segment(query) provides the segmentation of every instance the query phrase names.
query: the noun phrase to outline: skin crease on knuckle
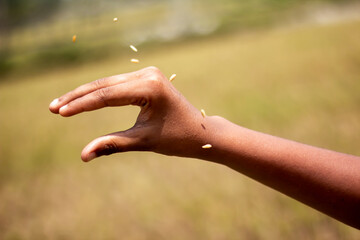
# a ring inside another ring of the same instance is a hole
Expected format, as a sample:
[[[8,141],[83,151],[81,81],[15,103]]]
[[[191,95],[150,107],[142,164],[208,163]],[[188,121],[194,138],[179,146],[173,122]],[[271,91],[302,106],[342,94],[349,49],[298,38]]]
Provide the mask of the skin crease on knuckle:
[[[126,149],[122,149],[114,142],[116,141],[110,141],[101,148],[97,150],[96,151],[96,155],[99,156],[105,155],[109,155],[120,152],[124,152],[125,150]]]
[[[100,102],[104,104],[105,106],[109,106],[109,101],[108,101],[111,96],[111,92],[110,88],[102,88],[98,90],[97,91],[97,96]]]
[[[107,80],[107,78],[102,78],[98,79],[94,81],[93,80],[93,84],[97,90],[98,87],[99,88],[100,88],[106,84]]]
[[[144,97],[140,97],[142,98],[134,98],[130,101],[131,103],[131,105],[140,106],[142,108],[147,108],[150,102],[148,98]]]

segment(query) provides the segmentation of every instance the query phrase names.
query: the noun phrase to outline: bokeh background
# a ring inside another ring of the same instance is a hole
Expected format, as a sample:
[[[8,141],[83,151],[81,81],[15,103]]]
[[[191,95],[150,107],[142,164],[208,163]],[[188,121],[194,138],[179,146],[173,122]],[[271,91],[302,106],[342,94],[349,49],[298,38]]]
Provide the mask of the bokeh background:
[[[360,156],[360,1],[302,0],[168,0],[0,0],[0,239],[235,239],[360,239],[358,231],[258,183],[226,167],[203,161],[136,152],[119,154],[101,158],[86,164],[80,161],[80,151],[89,141],[103,134],[126,129],[132,126],[140,109],[133,107],[103,109],[70,118],[62,118],[49,112],[48,105],[53,99],[82,84],[103,77],[136,70],[151,65],[159,67],[167,77],[176,72],[177,76],[173,83],[197,108],[204,108],[208,115],[220,115],[242,126],[298,141]],[[138,54],[129,49],[129,43],[139,48]],[[130,63],[129,58],[139,58],[140,64]],[[76,34],[78,39],[74,44],[71,37]]]

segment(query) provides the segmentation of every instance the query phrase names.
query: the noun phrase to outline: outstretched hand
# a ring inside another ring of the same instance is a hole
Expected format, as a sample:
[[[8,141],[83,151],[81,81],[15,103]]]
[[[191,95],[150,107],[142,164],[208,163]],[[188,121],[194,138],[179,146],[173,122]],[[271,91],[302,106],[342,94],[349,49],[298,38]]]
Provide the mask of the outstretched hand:
[[[50,110],[65,117],[109,106],[139,105],[141,110],[134,126],[128,130],[113,133],[97,138],[87,145],[82,152],[81,156],[84,161],[89,161],[96,157],[124,151],[152,151],[169,155],[198,158],[224,164],[264,184],[327,214],[343,222],[360,229],[360,220],[359,215],[360,207],[360,158],[355,156],[335,152],[279,138],[244,128],[219,117],[205,117],[179,93],[157,68],[149,67],[139,71],[106,78],[83,85],[55,100],[50,105]],[[214,144],[213,148],[203,150],[202,146],[209,143]]]
[[[160,71],[155,67],[148,67],[138,71],[105,78],[83,85],[53,101],[49,107],[51,112],[59,114],[64,117],[72,116],[83,112],[96,110],[104,107],[115,106],[135,105],[139,106],[141,110],[134,126],[126,131],[115,132],[98,138],[89,143],[83,150],[81,154],[82,160],[86,162],[103,155],[107,155],[118,152],[133,151],[152,151],[164,154],[191,157],[198,157],[200,152],[204,150],[200,147],[207,143],[205,123],[209,118],[203,118],[199,110],[194,107],[180,94]]]

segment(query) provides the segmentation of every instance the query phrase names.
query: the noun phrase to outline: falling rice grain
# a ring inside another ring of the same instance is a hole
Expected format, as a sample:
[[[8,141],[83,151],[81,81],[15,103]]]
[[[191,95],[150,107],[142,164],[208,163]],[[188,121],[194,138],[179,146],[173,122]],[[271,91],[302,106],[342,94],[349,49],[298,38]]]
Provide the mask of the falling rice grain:
[[[117,22],[118,20],[118,18],[116,16],[114,19],[113,17],[113,22]]]
[[[135,46],[131,45],[129,46],[134,52],[138,52],[137,48]]]
[[[203,109],[200,110],[203,117],[205,118],[206,116],[205,110]]]
[[[211,144],[207,144],[202,146],[203,149],[207,149],[212,148],[212,145]]]
[[[137,59],[131,59],[130,61],[133,63],[139,63],[139,60]]]
[[[176,78],[176,74],[172,74],[169,79],[170,82],[174,80]]]

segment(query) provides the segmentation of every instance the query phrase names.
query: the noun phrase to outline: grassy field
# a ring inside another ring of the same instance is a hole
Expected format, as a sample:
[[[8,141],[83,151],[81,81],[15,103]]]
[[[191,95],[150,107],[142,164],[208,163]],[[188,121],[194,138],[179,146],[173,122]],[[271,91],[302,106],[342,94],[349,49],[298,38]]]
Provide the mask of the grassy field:
[[[360,21],[355,21],[328,25],[310,25],[245,33],[234,33],[175,44],[139,52],[140,65],[128,63],[133,54],[104,60],[86,65],[54,70],[37,75],[26,76],[21,79],[7,79],[0,84],[0,239],[286,239],[359,239],[359,232],[235,172],[223,166],[196,160],[162,156],[150,153],[127,153],[104,157],[87,164],[80,162],[80,150],[91,140],[100,135],[131,127],[137,115],[138,108],[134,107],[101,110],[66,119],[50,114],[47,107],[50,101],[78,85],[106,76],[131,71],[150,65],[158,66],[169,77],[173,72],[178,75],[173,84],[197,107],[206,109],[208,115],[220,115],[242,126],[318,146],[353,154],[360,155]]]

